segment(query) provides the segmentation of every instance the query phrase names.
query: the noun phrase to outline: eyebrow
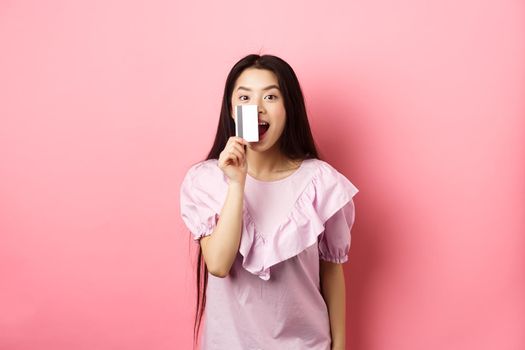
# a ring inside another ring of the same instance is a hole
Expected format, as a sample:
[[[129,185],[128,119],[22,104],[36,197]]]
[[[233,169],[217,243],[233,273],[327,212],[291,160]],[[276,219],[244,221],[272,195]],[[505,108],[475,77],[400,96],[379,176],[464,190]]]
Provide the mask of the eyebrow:
[[[280,90],[278,86],[276,85],[270,85],[262,89],[262,91],[268,90],[274,88],[278,89],[279,90]],[[236,89],[238,90],[243,89],[243,90],[252,91],[252,90],[246,87],[240,86]]]

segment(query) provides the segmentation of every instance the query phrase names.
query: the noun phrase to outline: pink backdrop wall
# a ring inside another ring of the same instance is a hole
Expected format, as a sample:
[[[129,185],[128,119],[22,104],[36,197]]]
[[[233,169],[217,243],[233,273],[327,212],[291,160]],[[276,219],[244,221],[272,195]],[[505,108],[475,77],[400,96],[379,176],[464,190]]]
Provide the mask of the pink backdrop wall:
[[[360,188],[349,264],[345,265],[348,296],[348,348],[359,350],[525,349],[525,300],[525,163],[525,5],[519,1],[339,1],[192,2],[112,1],[1,1],[0,14],[0,350],[56,349],[190,349],[193,318],[193,245],[178,213],[178,188],[187,167],[205,156],[214,135],[224,81],[232,64],[247,53],[258,52],[280,55],[294,67],[304,90],[314,134],[323,156]]]

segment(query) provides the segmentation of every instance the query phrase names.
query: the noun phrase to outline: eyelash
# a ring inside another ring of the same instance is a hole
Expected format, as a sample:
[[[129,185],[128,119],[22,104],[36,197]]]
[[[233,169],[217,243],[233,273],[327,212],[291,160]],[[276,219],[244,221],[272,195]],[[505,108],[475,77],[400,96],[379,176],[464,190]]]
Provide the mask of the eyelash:
[[[247,100],[243,100],[242,97],[248,97],[245,95],[241,95],[240,97],[239,95],[239,99],[242,101],[246,101]],[[268,95],[266,96],[271,96],[276,97],[271,100],[274,100],[278,97],[275,95]]]

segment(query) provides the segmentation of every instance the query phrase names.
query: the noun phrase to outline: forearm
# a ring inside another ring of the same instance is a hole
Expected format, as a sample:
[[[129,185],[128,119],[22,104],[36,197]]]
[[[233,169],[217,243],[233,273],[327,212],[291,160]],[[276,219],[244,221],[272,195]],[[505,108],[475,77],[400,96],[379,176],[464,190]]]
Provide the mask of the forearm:
[[[343,269],[341,264],[332,263],[320,260],[320,273],[322,294],[327,306],[329,314],[330,326],[332,341],[332,350],[344,350],[346,341],[346,327],[345,323],[346,313],[346,295]]]
[[[214,275],[220,277],[224,277],[228,274],[235,259],[239,248],[242,226],[244,183],[230,182],[227,194],[219,219],[215,228],[211,235],[205,238],[206,242],[203,248],[204,256],[208,270]]]

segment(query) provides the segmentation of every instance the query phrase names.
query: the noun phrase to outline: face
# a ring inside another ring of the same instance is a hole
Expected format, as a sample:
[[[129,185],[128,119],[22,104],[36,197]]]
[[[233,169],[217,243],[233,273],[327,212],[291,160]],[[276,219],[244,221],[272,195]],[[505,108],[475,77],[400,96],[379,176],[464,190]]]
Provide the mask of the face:
[[[279,139],[284,129],[286,117],[284,102],[279,86],[276,75],[272,72],[264,69],[249,68],[244,70],[238,78],[235,84],[231,99],[232,111],[235,105],[250,104],[254,104],[258,105],[259,119],[259,123],[264,122],[269,123],[268,127],[259,124],[259,142],[250,142],[250,149],[261,152],[277,147]]]

